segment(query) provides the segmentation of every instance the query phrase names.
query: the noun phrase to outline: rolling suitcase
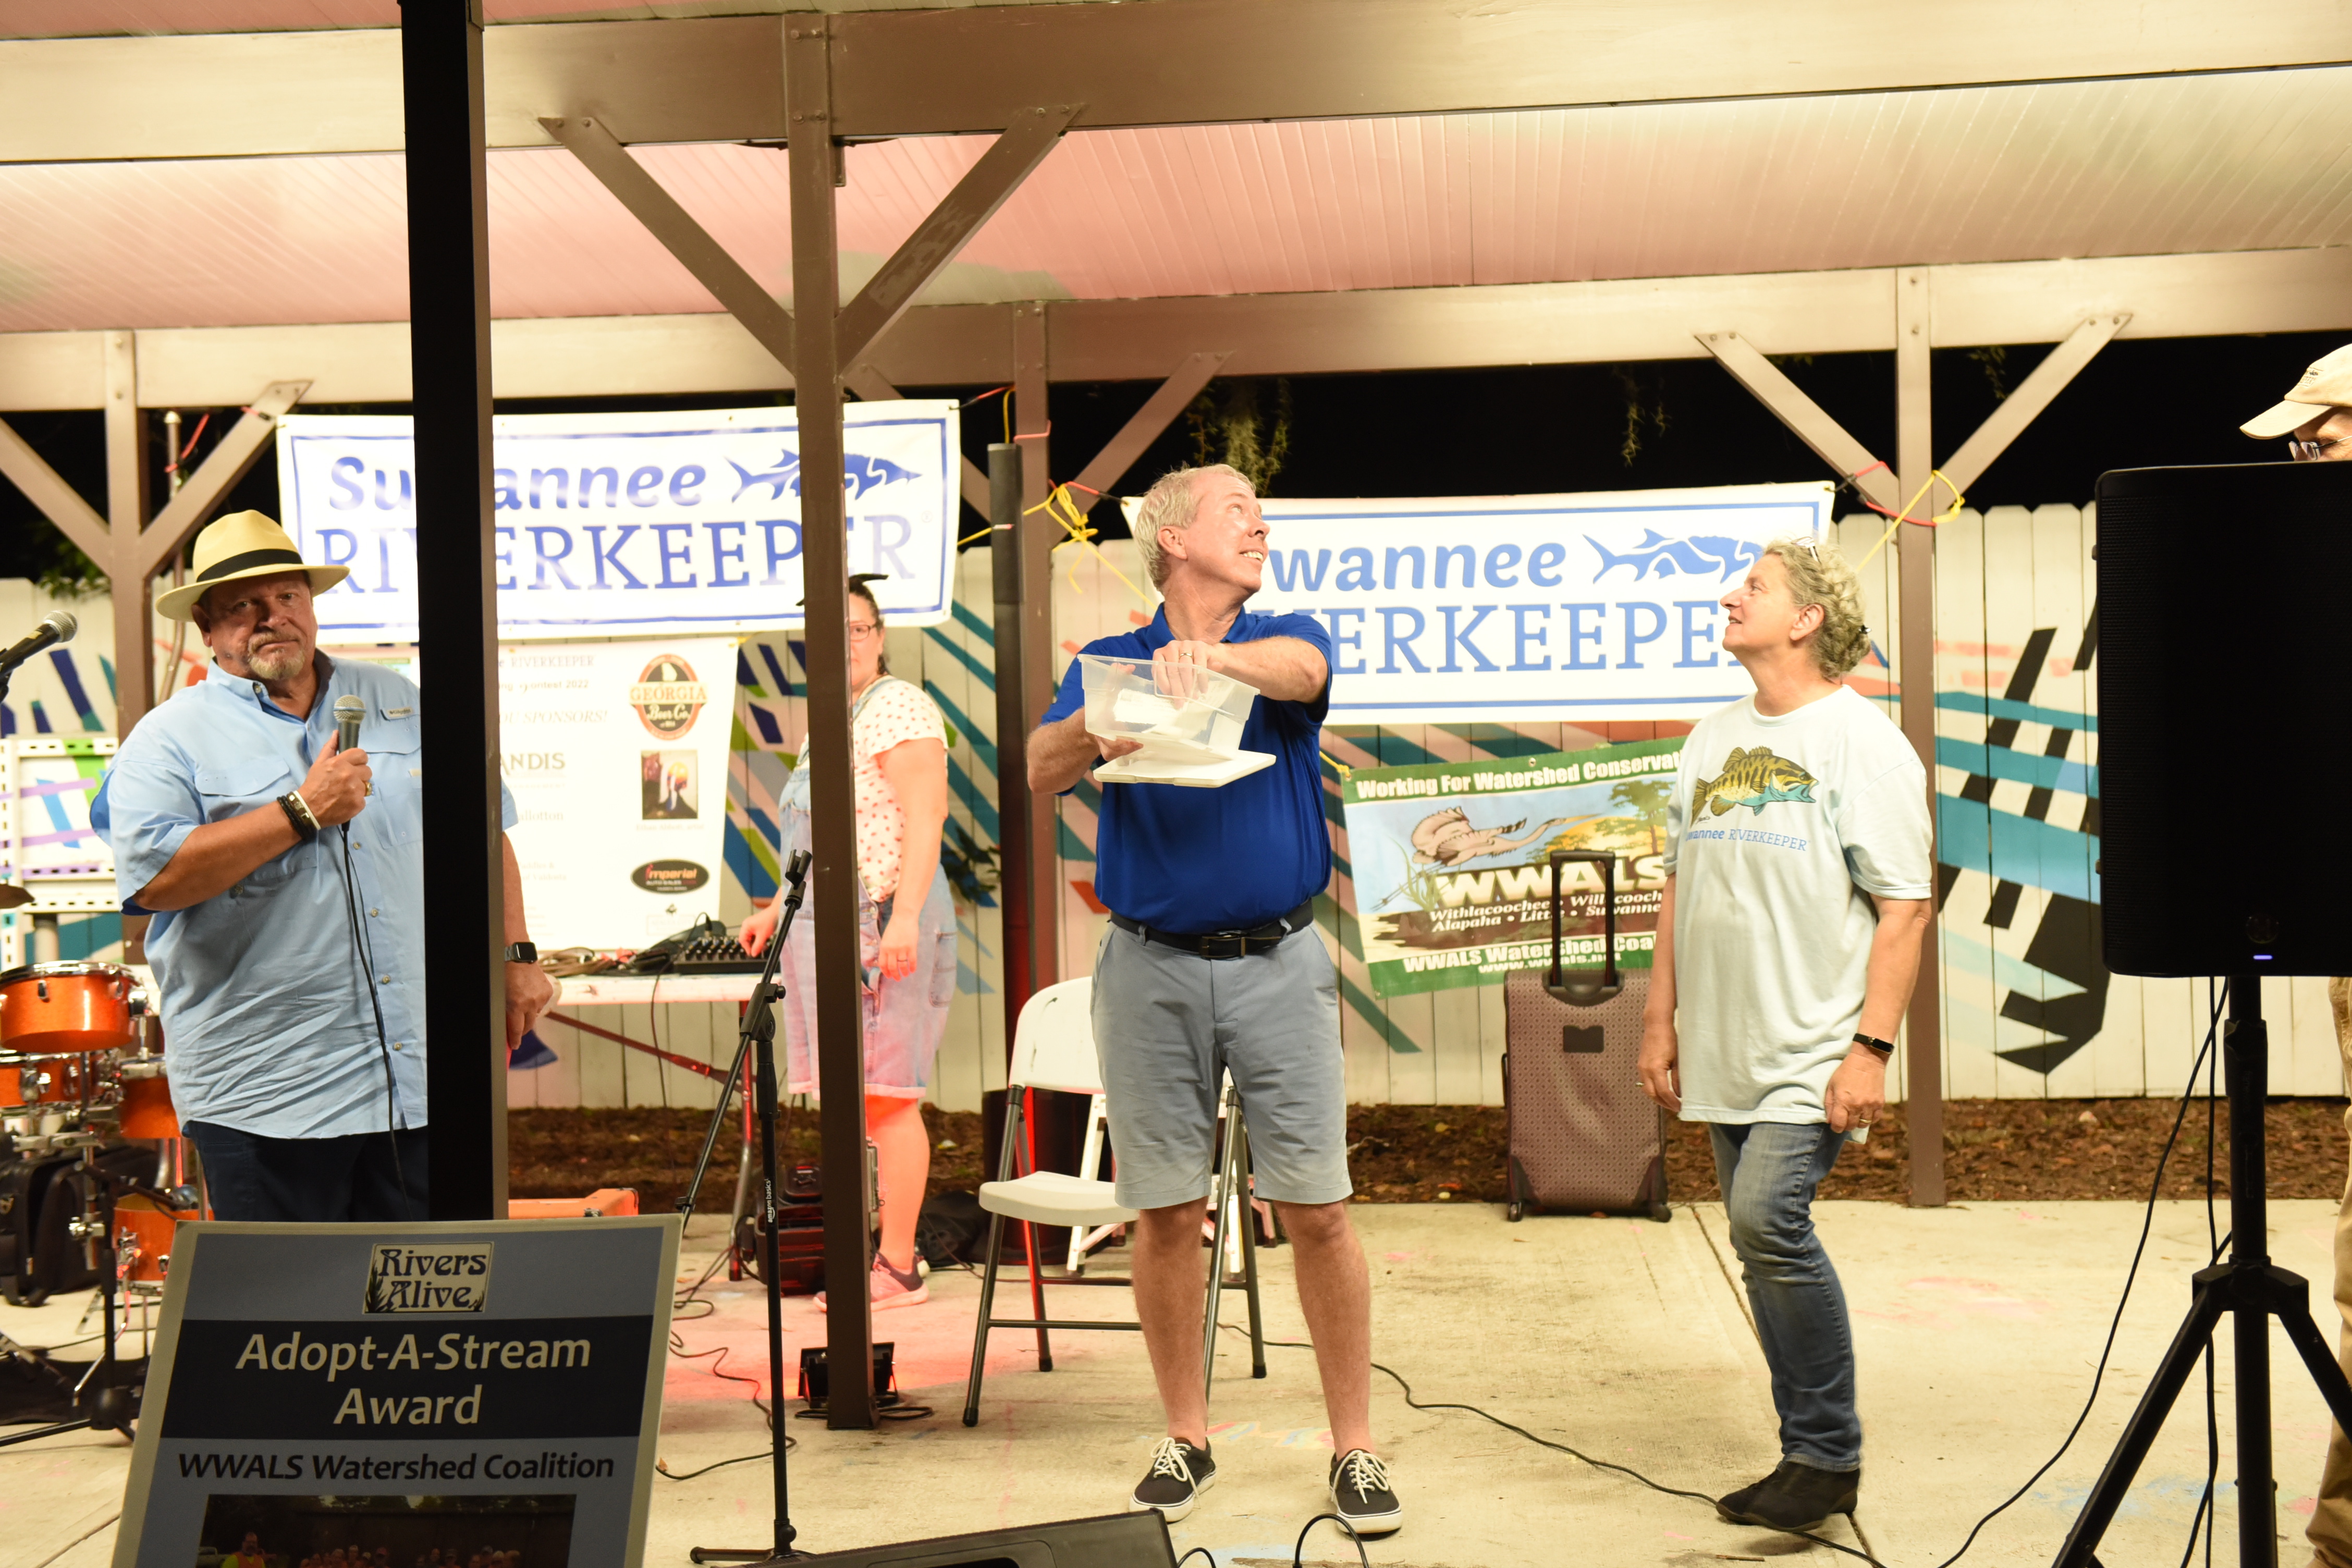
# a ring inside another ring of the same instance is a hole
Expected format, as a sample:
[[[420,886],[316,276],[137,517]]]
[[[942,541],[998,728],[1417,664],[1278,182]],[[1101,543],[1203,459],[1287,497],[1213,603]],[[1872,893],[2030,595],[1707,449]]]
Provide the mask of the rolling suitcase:
[[[1649,973],[1620,972],[1615,959],[1614,855],[1558,849],[1549,856],[1551,943],[1549,969],[1512,973],[1505,986],[1507,1044],[1503,1073],[1507,1123],[1508,1218],[1517,1222],[1528,1206],[1570,1212],[1644,1213],[1659,1222],[1669,1219],[1664,1161],[1665,1115],[1639,1087],[1636,1067]],[[1561,962],[1563,868],[1575,860],[1600,864],[1603,887],[1604,963],[1599,980],[1563,974]]]

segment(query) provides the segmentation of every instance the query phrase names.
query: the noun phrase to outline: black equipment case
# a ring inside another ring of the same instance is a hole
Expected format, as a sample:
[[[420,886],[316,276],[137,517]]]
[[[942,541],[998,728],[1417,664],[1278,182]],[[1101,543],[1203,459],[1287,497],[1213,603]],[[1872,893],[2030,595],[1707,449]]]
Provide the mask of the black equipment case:
[[[1549,969],[1511,973],[1505,985],[1507,1047],[1502,1068],[1507,1120],[1508,1218],[1517,1222],[1528,1206],[1569,1212],[1645,1213],[1655,1221],[1669,1219],[1664,1160],[1665,1116],[1639,1086],[1636,1066],[1650,976],[1646,971],[1621,972],[1617,964],[1613,854],[1555,849],[1549,856],[1551,943]],[[1561,960],[1563,872],[1569,862],[1598,863],[1603,884],[1604,962],[1599,981],[1565,978]]]

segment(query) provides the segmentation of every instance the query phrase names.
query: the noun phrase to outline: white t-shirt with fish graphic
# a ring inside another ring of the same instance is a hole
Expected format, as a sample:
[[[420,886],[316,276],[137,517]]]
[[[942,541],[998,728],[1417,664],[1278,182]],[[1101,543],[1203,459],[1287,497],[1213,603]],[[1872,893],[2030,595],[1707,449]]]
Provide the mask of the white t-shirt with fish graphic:
[[[1708,715],[1685,742],[1669,810],[1665,870],[1675,878],[1673,943],[1684,1120],[1706,1121],[1821,1123],[1827,1083],[1858,1028],[1876,918],[1874,896],[1908,900],[1932,897],[1934,872],[1924,769],[1903,732],[1866,698],[1845,687],[1778,718],[1758,713],[1751,697]]]

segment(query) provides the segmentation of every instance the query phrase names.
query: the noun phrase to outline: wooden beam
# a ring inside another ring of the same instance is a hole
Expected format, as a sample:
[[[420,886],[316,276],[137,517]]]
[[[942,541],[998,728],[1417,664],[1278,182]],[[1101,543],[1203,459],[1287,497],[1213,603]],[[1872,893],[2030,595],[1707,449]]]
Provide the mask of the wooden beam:
[[[946,268],[1058,142],[1082,105],[1061,104],[1034,107],[1013,116],[1006,129],[841,312],[837,326],[842,363],[858,361],[911,305],[916,296]]]
[[[1896,481],[1885,466],[1750,343],[1730,331],[1696,333],[1697,340],[1752,394],[1838,473],[1854,482],[1870,498],[1891,510],[1900,505]]]
[[[1129,4],[867,10],[839,16],[829,52],[837,137],[995,132],[1024,106],[1084,98],[1097,127],[1399,115],[2042,82],[2316,65],[2352,59],[2352,16],[2333,0],[2294,0],[2229,12],[2202,0],[2087,0],[2059,9],[2028,0],[1923,7],[1889,30],[1883,0],[1798,0],[1769,6],[1728,0],[1653,0],[1635,7],[1578,0],[1135,0]],[[396,153],[403,144],[396,32],[387,28],[0,41],[0,162]],[[775,51],[784,18],[771,15],[491,26],[485,34],[487,138],[492,147],[548,145],[539,117],[556,112],[609,119],[641,142],[777,140],[787,133]]]
[[[106,521],[8,426],[0,422],[0,476],[5,476],[89,558],[103,571],[111,557],[111,541]]]
[[[1708,352],[1691,333],[1696,321],[1787,353],[1891,351],[1893,272],[1885,269],[1268,295],[1047,302],[1053,381],[1155,380],[1204,342],[1238,345],[1223,374],[1298,374],[1699,358]],[[2059,342],[2087,315],[2129,314],[2125,338],[2352,331],[2352,247],[2290,250],[1929,267],[1937,306],[1931,329],[1936,347]],[[791,375],[730,315],[715,312],[637,317],[511,319],[492,323],[497,396],[655,395],[782,390]],[[151,329],[137,333],[141,405],[145,407],[233,405],[292,364],[314,378],[310,403],[406,402],[410,396],[405,322]],[[866,358],[872,369],[900,387],[996,385],[1012,380],[1011,303],[914,307]],[[103,406],[101,331],[0,333],[0,411]]]
[[[864,1064],[847,623],[847,567],[839,357],[835,354],[838,299],[838,251],[827,58],[829,16],[793,15],[784,32],[783,59],[795,134],[787,152],[794,296],[802,320],[794,361],[802,474],[814,477],[801,492],[814,858],[811,872],[815,978],[816,1056],[823,1156],[828,1169],[854,1173],[834,1188],[824,1214],[824,1245],[829,1292],[825,1340],[833,1376],[826,1419],[829,1428],[872,1428],[877,1423],[871,1378],[870,1207],[865,1168]],[[780,1516],[776,1549],[781,1556],[791,1545]]]
[[[1954,491],[1963,494],[2095,355],[2132,319],[2127,311],[2085,319],[2040,363],[2031,375],[1997,405],[1994,411],[1941,467]]]
[[[220,439],[147,530],[130,563],[134,570],[151,575],[171,559],[211,517],[222,500],[268,448],[279,420],[299,402],[310,384],[306,381],[272,382],[245,410],[237,423]]]
[[[1081,510],[1089,513],[1101,496],[1122,479],[1147,449],[1186,408],[1232,355],[1231,351],[1189,354],[1071,483]]]
[[[113,628],[117,738],[127,737],[152,703],[155,684],[151,572],[140,569],[142,533],[147,521],[149,500],[146,423],[137,401],[136,338],[129,329],[105,332],[106,398],[104,412],[110,553],[100,563],[109,574]]]
[[[859,363],[843,374],[842,383],[865,401],[900,401],[903,395],[869,364]],[[988,477],[968,457],[960,455],[961,473],[960,493],[964,503],[984,519],[990,516],[991,495]]]
[[[1942,1098],[1944,1082],[1938,975],[1939,921],[1931,900],[1918,973],[1906,1017],[1906,1112],[1909,1161],[1909,1202],[1916,1206],[1938,1206],[1946,1202]],[[1898,526],[1900,727],[1923,763],[1931,832],[1938,802],[1935,697],[1934,528],[1906,521]],[[1931,293],[1927,268],[1906,268],[1898,274],[1895,302],[1898,504],[1908,507],[1916,497],[1919,516],[1937,511],[1937,495],[1927,492],[1932,461]]]
[[[544,118],[541,121],[590,172],[782,366],[794,363],[793,316],[632,157],[605,123],[593,117]]]
[[[1018,668],[1008,671],[1000,661],[996,679],[1020,680],[1024,712],[1034,722],[1054,699],[1053,547],[1067,537],[1049,511],[1035,510],[1051,494],[1048,320],[1045,306],[1034,304],[1016,308],[1013,319],[1013,408],[1022,480],[1022,525],[1013,535],[1019,555],[1022,621]],[[1060,914],[1063,899],[1059,870],[1057,797],[1026,790],[1025,742],[1013,746],[998,736],[1001,808],[1029,811],[1029,873],[1032,994],[1060,979]]]

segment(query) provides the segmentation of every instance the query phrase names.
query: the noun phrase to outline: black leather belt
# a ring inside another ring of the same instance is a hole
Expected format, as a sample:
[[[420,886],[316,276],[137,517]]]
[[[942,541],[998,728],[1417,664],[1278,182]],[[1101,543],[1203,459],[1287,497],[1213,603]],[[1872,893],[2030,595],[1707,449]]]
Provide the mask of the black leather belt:
[[[1114,925],[1155,944],[1168,945],[1213,961],[1273,952],[1285,939],[1314,924],[1314,909],[1311,898],[1287,915],[1256,928],[1197,934],[1167,932],[1115,913],[1110,917]]]

